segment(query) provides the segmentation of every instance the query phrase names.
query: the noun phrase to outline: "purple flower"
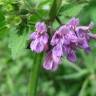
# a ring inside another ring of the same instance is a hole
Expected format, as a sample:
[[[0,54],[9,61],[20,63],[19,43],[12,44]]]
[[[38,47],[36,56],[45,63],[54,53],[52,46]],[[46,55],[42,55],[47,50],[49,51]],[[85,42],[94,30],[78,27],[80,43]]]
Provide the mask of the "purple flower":
[[[70,46],[63,46],[63,50],[65,55],[70,62],[76,62],[76,58],[77,60],[75,52]]]
[[[53,46],[52,53],[52,54],[54,61],[58,63],[59,61],[60,63],[61,58],[65,53],[66,55],[68,60],[72,62],[75,62],[76,61],[76,57],[75,53],[72,48],[73,46],[74,48],[73,44],[77,46],[78,40],[78,39],[74,31],[69,28],[71,27],[64,25],[60,27],[54,34],[51,41],[51,45]],[[75,24],[74,21],[73,24]]]
[[[37,32],[41,34],[47,32],[47,28],[44,22],[37,22],[35,26]]]
[[[87,39],[86,41],[86,38],[85,38],[81,40],[80,39],[79,44],[81,47],[82,48],[87,52],[91,50],[90,49]]]
[[[53,47],[52,51],[52,55],[53,59],[56,63],[60,63],[61,56],[63,56],[63,51],[62,44],[58,44],[54,47]]]
[[[31,50],[36,52],[39,53],[43,51],[44,49],[44,44],[38,40],[35,40],[31,42],[30,46]]]
[[[43,68],[45,68],[47,70],[51,70],[55,71],[58,67],[59,63],[55,62],[52,56],[52,52],[50,50],[47,54],[47,56],[46,56],[43,64]]]
[[[31,50],[36,52],[39,53],[45,50],[47,50],[47,46],[46,48],[48,41],[48,39],[49,37],[47,33],[47,29],[45,23],[41,22],[41,24],[39,21],[36,25],[36,32],[33,32],[30,36],[30,40],[32,40],[32,41],[30,45]]]
[[[79,19],[78,19],[74,17],[75,18],[73,18],[67,23],[67,27],[68,26],[72,29],[74,30],[79,24]]]
[[[64,25],[60,27],[54,34],[51,41],[51,45],[53,46],[58,44],[59,43],[63,44],[64,42],[64,36],[69,32],[69,28],[66,26]]]
[[[90,39],[90,37],[88,33],[89,33],[91,28],[92,28],[91,24],[88,26],[80,26],[76,28],[76,33],[78,37],[78,46],[79,46],[85,50],[86,52],[90,51],[90,48],[88,43]]]
[[[71,44],[72,43],[77,43],[78,41],[78,39],[75,33],[75,32],[70,31],[69,33],[64,36],[65,40],[67,40],[68,44],[67,45]],[[65,44],[66,44],[66,43],[65,42]]]
[[[64,56],[66,57],[68,61],[75,63],[77,59],[76,54],[76,50],[80,50],[78,49],[81,48],[86,52],[88,53],[89,52],[91,48],[90,48],[89,44],[88,44],[91,39],[96,39],[96,33],[95,35],[90,32],[92,31],[90,31],[93,27],[93,23],[91,23],[87,26],[80,26],[79,21],[79,19],[75,18],[75,17],[71,19],[67,24],[63,25],[57,30],[54,32],[53,37],[50,32],[50,40],[48,35],[47,32],[47,27],[45,23],[43,22],[37,22],[36,26],[34,27],[36,28],[35,32],[33,32],[30,36],[31,43],[30,46],[31,50],[36,52],[39,53],[46,50],[47,54],[44,61],[43,66],[46,70],[51,70],[55,71],[58,67],[61,62],[62,57]]]
[[[76,27],[76,31],[81,30],[85,32],[86,33],[91,32],[89,31],[93,28],[94,24],[92,22],[87,26],[80,26]]]
[[[31,40],[35,40],[38,36],[37,32],[32,32],[30,35],[29,39]]]
[[[59,43],[60,41],[62,43],[63,42],[63,38],[65,38],[60,34],[58,33],[60,32],[56,32],[53,36],[51,42],[52,47],[53,46]]]
[[[71,51],[67,54],[67,59],[71,62],[76,62],[76,55],[74,51],[73,50],[69,50]]]
[[[76,61],[76,57],[75,50],[81,47],[83,49],[84,49],[85,52],[89,52],[90,50],[89,44],[88,44],[90,37],[88,33],[90,32],[90,29],[92,29],[93,25],[91,22],[88,26],[79,26],[79,19],[73,18],[67,23],[67,24],[62,26],[57,30],[56,31],[53,36],[51,40],[51,44],[53,48],[52,51],[52,55],[53,59],[56,63],[60,63],[60,61],[63,55],[67,57],[67,58],[70,62],[74,62]]]

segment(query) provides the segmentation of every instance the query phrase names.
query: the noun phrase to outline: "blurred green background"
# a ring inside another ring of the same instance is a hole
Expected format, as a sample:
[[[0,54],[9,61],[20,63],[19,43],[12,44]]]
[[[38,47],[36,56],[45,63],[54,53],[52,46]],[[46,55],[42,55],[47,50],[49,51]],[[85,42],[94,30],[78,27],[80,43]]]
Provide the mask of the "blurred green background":
[[[45,21],[55,12],[55,8],[50,14],[51,14],[49,17],[49,12],[52,5],[53,0],[0,0],[0,96],[28,96],[29,85],[33,82],[29,83],[31,70],[35,69],[34,68],[35,63],[34,61],[37,56],[34,58],[35,53],[33,52],[28,48],[29,42],[28,38],[30,33],[34,31],[34,26],[37,21]],[[47,71],[43,69],[41,64],[37,91],[37,96],[96,96],[96,43],[94,40],[90,42],[91,49],[92,47],[92,51],[90,54],[86,54],[81,50],[77,52],[77,55],[78,59],[75,65],[67,61],[66,58],[63,58],[62,63],[56,72]],[[91,32],[96,33],[96,0],[62,0],[62,4],[61,5],[58,9],[58,13],[57,15],[60,20],[64,23],[66,23],[70,18],[74,17],[74,16],[79,18],[82,25],[88,25],[91,21],[94,22],[94,28]],[[55,19],[51,27],[54,29],[58,27],[59,25],[58,23]],[[36,63],[40,63],[39,59]],[[36,74],[38,73],[33,73]]]

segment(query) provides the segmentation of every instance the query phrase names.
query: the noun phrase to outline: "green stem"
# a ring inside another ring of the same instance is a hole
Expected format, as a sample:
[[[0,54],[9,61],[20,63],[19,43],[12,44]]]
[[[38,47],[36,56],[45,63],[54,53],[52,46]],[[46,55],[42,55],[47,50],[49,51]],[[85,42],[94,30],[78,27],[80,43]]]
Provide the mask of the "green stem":
[[[59,18],[57,16],[56,18],[57,22],[61,25],[63,25],[63,24]]]
[[[87,78],[84,82],[80,91],[80,92],[78,96],[86,96],[86,88],[88,84],[89,79]]]
[[[41,67],[40,67],[42,60],[42,58],[43,54],[37,54],[39,55],[35,54],[34,58],[35,56],[33,63],[31,71],[30,79],[29,84],[29,89],[28,96],[36,96],[36,92],[37,88],[38,79]]]
[[[53,22],[58,14],[60,8],[62,3],[62,0],[54,0],[50,10],[49,13],[49,17],[51,22],[52,21]]]

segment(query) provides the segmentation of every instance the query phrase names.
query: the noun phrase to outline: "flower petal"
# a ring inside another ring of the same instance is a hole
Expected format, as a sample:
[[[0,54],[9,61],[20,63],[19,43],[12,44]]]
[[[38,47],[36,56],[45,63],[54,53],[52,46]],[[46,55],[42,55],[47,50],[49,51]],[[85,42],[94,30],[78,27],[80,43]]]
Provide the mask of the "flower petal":
[[[67,59],[71,62],[75,62],[76,60],[76,55],[74,51],[73,50],[69,50],[71,51],[67,54]]]
[[[79,19],[76,19],[75,17],[73,18],[69,21],[67,25],[73,28],[79,25]]]
[[[43,22],[37,22],[35,26],[37,32],[41,34],[45,32],[47,32],[47,28],[45,23]]]
[[[58,64],[54,62],[54,60],[52,58],[52,52],[48,52],[47,57],[46,55],[45,60],[43,64],[43,68],[45,68],[47,70],[51,70],[55,71],[58,67]]]
[[[43,34],[40,38],[40,41],[44,43],[45,44],[49,43],[48,42],[48,39],[49,37],[47,33]]]
[[[60,27],[57,32],[62,36],[62,35],[66,35],[70,30],[69,27],[68,27],[65,25],[64,25]]]
[[[39,53],[43,51],[44,49],[44,45],[41,41],[40,43],[39,40],[35,40],[31,42],[30,46],[31,50],[36,52]]]
[[[57,45],[53,48],[52,53],[53,54],[56,56],[61,57],[63,54],[62,46],[63,45],[59,44]]]
[[[51,40],[51,44],[52,46],[56,45],[59,41],[60,39],[60,35],[57,33],[55,33],[52,38]]]
[[[32,32],[29,37],[30,40],[35,40],[37,37],[37,33],[36,32]]]

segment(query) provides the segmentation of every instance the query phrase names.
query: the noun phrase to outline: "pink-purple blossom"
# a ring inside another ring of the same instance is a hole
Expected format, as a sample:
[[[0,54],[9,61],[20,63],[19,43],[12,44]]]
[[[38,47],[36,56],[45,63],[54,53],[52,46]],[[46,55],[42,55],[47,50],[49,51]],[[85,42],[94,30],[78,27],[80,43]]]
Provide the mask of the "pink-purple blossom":
[[[43,22],[37,22],[36,26],[34,27],[36,28],[35,32],[31,33],[30,38],[32,40],[30,46],[31,50],[36,52],[39,53],[45,50],[46,50],[47,46],[46,48],[47,45],[49,36],[48,36],[47,32],[47,28],[45,23]]]
[[[79,22],[79,19],[74,17],[74,18],[71,19],[68,23],[61,26],[55,31],[53,35],[52,36],[52,33],[48,33],[47,27],[45,23],[43,22],[37,22],[36,26],[35,27],[35,32],[33,32],[30,36],[31,43],[30,46],[31,50],[36,52],[39,53],[45,51],[46,53],[45,59],[43,65],[43,67],[47,70],[56,70],[61,63],[62,58],[65,56],[67,60],[69,60],[71,62],[76,62],[77,58],[76,53],[76,51],[80,48],[84,49],[85,52],[89,52],[91,48],[90,49],[89,43],[90,39],[95,38],[93,34],[92,35],[91,30],[93,27],[93,23],[91,23],[87,26],[81,26]],[[50,36],[47,34],[51,34],[51,35]]]
[[[49,51],[46,56],[44,61],[43,66],[46,70],[51,70],[55,71],[58,67],[58,66],[60,63],[54,60],[53,56],[52,55],[52,51]]]

